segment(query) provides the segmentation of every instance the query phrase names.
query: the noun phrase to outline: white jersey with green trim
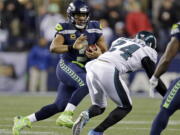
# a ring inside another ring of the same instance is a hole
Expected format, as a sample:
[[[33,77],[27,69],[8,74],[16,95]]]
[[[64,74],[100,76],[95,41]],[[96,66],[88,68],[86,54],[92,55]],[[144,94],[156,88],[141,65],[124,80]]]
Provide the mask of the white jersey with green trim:
[[[98,57],[99,60],[106,61],[115,65],[115,66],[119,71],[121,74],[137,70],[142,68],[141,60],[145,57],[148,56],[155,64],[157,61],[157,52],[152,48],[146,45],[144,41],[137,39],[119,38],[113,42],[111,47],[107,52],[103,54]]]

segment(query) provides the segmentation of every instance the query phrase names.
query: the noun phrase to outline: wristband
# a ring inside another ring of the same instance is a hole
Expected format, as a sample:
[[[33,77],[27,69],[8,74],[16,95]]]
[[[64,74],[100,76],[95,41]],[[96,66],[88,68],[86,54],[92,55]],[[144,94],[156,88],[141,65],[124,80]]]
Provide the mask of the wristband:
[[[71,52],[74,50],[73,45],[68,45],[68,51]]]

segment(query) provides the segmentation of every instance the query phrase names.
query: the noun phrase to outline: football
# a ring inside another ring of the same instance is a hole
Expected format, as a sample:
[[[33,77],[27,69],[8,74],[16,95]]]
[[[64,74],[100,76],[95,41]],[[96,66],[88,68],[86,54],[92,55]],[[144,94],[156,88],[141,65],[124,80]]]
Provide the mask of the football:
[[[96,45],[94,44],[90,45],[88,45],[87,51],[90,52],[96,51],[97,49]]]

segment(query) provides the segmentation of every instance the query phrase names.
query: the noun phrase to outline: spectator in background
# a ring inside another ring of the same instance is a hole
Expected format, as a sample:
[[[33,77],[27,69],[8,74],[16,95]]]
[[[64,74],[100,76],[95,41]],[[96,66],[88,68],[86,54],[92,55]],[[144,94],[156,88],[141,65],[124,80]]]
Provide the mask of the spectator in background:
[[[20,15],[18,14],[18,10],[17,8],[18,4],[14,1],[6,1],[5,4],[5,10],[3,14],[4,14],[5,20],[4,24],[7,29],[9,33],[8,40],[8,50],[17,50],[18,46],[17,48],[17,41],[20,36],[20,29],[21,31],[20,24]]]
[[[116,23],[116,22],[120,21],[124,21],[125,15],[126,17],[126,12],[124,8],[122,7],[124,7],[123,2],[123,0],[107,0],[106,7],[106,11],[105,16],[106,18],[104,19],[109,20],[109,25],[114,31],[114,27]]]
[[[55,3],[51,3],[48,7],[48,12],[44,18],[42,20],[40,24],[40,35],[44,37],[45,37],[45,39],[49,42],[51,42],[54,37],[54,33],[56,33],[56,30],[54,29],[57,23],[58,24],[59,22],[63,22],[65,21],[64,17],[60,14],[59,13],[59,6]]]
[[[152,27],[150,23],[150,19],[149,21],[147,14],[143,13],[141,9],[141,5],[135,0],[129,0],[129,2],[127,8],[128,12],[129,12],[126,17],[126,22],[125,20],[127,33],[130,37],[132,37],[137,33],[140,31],[144,31],[142,30],[148,31],[152,31]]]
[[[4,2],[2,1],[0,1],[0,26],[1,28],[4,27],[5,23],[4,24],[5,20],[4,11],[5,10],[4,7],[5,9]]]
[[[112,30],[109,26],[109,24],[107,20],[105,19],[101,19],[100,22],[102,28],[102,32],[106,43],[108,46],[113,35],[113,31]]]
[[[36,13],[34,8],[34,4],[31,0],[24,3],[23,19],[22,20],[22,29],[23,33],[22,37],[24,38],[26,43],[25,42],[25,47],[23,47],[29,50],[31,48],[35,41],[34,39],[35,39],[37,35],[36,32]]]
[[[0,25],[0,51],[4,51],[7,47],[7,44],[8,32],[5,28],[4,30]]]
[[[152,18],[152,10],[154,1],[152,0],[139,0],[137,1],[141,3],[142,11],[145,11],[143,12],[147,13],[148,16],[151,20]]]
[[[103,0],[91,0],[89,1],[90,9],[90,16],[92,19],[93,20],[99,20],[105,17],[105,7],[104,9],[105,1]]]
[[[174,0],[174,10],[176,11],[176,15],[174,16],[176,16],[178,21],[180,20],[180,0]]]
[[[47,14],[47,10],[45,6],[39,6],[38,8],[36,20],[36,30],[39,34],[40,32],[40,26],[42,21],[46,15]]]
[[[40,90],[40,92],[46,92],[47,90],[47,79],[48,75],[47,71],[49,66],[50,58],[50,53],[47,45],[47,40],[45,38],[41,37],[38,42],[38,45],[35,45],[32,49],[29,54],[28,62],[29,68],[29,90],[30,92],[34,92],[38,90]]]
[[[5,23],[4,8],[4,4],[1,0],[0,2],[0,51],[2,51],[7,47],[7,43],[8,33],[7,28],[5,28]]]
[[[110,40],[109,47],[110,47],[112,42],[121,37],[127,37],[125,31],[125,26],[123,22],[118,22],[115,24],[115,28],[114,33]]]
[[[162,4],[159,10],[158,16],[159,26],[160,24],[159,29],[159,35],[160,41],[159,50],[164,51],[168,42],[170,39],[170,29],[173,24],[177,22],[176,11],[173,6],[173,1],[171,0],[163,0],[162,3]]]

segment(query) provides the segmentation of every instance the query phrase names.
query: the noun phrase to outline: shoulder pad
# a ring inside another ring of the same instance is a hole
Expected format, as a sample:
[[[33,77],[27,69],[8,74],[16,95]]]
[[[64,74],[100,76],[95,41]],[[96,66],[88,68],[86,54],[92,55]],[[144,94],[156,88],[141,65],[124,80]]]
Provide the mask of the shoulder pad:
[[[178,24],[174,24],[171,29],[171,35],[180,34],[180,23],[176,23]]]
[[[89,27],[94,28],[102,29],[102,27],[99,22],[100,21],[90,21],[89,23]]]
[[[101,23],[100,24],[100,29],[103,29],[103,27]]]
[[[55,27],[55,30],[58,31],[58,32],[63,30],[63,26],[61,24],[57,24]]]

